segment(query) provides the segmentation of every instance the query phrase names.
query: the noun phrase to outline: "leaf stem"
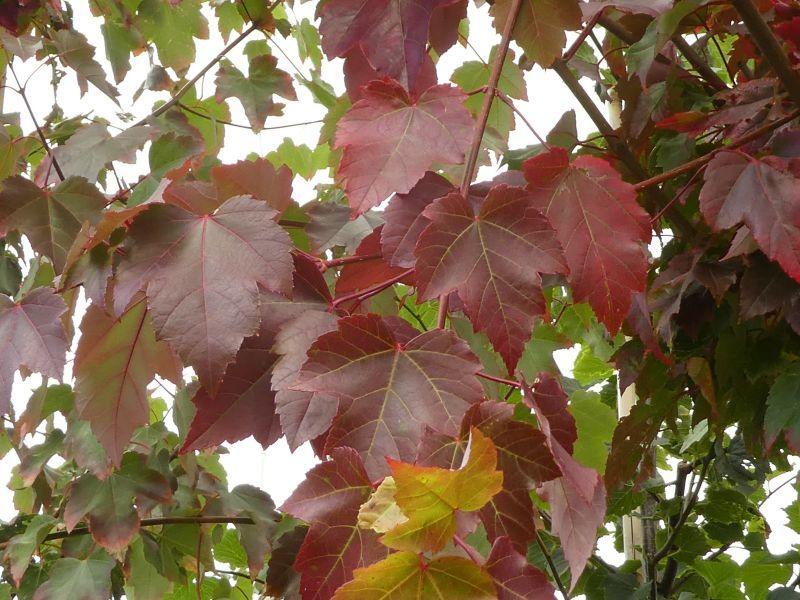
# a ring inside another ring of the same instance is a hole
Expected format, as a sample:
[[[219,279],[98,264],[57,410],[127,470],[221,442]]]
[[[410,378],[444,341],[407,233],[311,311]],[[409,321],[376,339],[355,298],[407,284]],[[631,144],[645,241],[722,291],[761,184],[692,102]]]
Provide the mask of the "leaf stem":
[[[482,371],[475,373],[478,377],[497,383],[515,388],[521,389],[521,385],[519,382],[507,379],[489,374]]]
[[[495,97],[498,84],[509,48],[512,34],[523,0],[513,0],[505,23],[499,48],[494,58],[482,105],[475,124],[472,141],[465,165],[465,169],[460,189],[461,195],[466,198],[468,194],[470,185],[475,175],[481,145],[488,121],[491,107]],[[439,299],[439,309],[437,319],[437,328],[443,329],[446,325],[449,303],[449,295],[443,294]]]
[[[568,63],[577,53],[584,42],[590,34],[601,18],[603,13],[604,8],[600,8],[594,16],[590,18],[576,39],[563,55],[561,60]]]
[[[374,254],[348,256],[327,260],[321,261],[321,264],[327,269],[367,261],[380,259],[384,256],[379,253]]]
[[[554,562],[549,552],[541,538],[537,535],[535,539],[548,565],[552,577],[563,597],[567,600],[570,598],[569,594],[564,584],[561,579]]]
[[[354,301],[361,302],[396,284],[413,273],[415,269],[411,268],[406,270],[394,277],[386,281],[374,285],[364,290],[350,293],[335,299],[332,304],[333,309],[347,302]]]
[[[708,163],[719,153],[723,151],[736,149],[752,141],[756,140],[766,134],[800,117],[800,110],[795,110],[787,116],[762,126],[722,147],[716,149],[701,157],[670,170],[635,184],[636,191],[640,191],[653,186],[663,183],[681,175],[700,168]]]
[[[800,105],[800,78],[792,68],[780,43],[751,0],[731,0],[731,3],[736,9],[754,41],[774,71],[785,87],[795,104]]]
[[[455,534],[453,538],[454,543],[464,551],[472,561],[479,565],[483,565],[484,561],[483,557],[479,554],[475,548],[462,539],[459,535]]]

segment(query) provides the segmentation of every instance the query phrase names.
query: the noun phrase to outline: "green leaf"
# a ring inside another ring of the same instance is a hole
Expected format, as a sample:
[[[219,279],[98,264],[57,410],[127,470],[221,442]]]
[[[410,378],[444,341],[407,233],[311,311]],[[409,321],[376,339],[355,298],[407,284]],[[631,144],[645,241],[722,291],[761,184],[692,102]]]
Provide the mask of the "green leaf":
[[[602,402],[600,395],[596,393],[579,390],[571,395],[569,409],[576,422],[578,433],[578,437],[574,447],[574,456],[576,460],[585,466],[593,468],[602,475],[605,470],[605,466],[614,430],[617,424],[617,417],[615,411]]]
[[[186,71],[195,61],[195,47],[194,38],[208,39],[208,24],[201,12],[201,3],[197,0],[180,0],[176,2],[163,2],[159,0],[143,0],[139,6],[137,13],[139,17],[141,31],[155,46],[158,52],[158,56],[163,66],[170,67],[181,73]]]
[[[775,379],[769,392],[764,422],[765,440],[768,447],[773,445],[783,431],[787,442],[794,452],[800,451],[800,364],[794,363]]]
[[[270,55],[262,55],[250,58],[248,75],[247,77],[227,59],[221,60],[216,79],[216,101],[222,103],[226,98],[235,97],[240,101],[252,128],[256,133],[262,129],[268,116],[282,115],[283,104],[273,102],[272,95],[278,95],[288,100],[298,100],[290,75],[277,67],[277,58]]]
[[[18,585],[28,567],[32,556],[47,535],[57,523],[56,519],[47,515],[36,515],[28,524],[24,532],[11,538],[5,548],[3,557],[5,562],[9,563],[11,576]]]
[[[309,181],[318,171],[328,167],[330,158],[330,147],[326,144],[321,144],[312,149],[305,144],[297,145],[289,138],[285,138],[278,148],[266,156],[272,164],[277,168],[282,165],[286,165],[293,173]]]
[[[111,581],[110,574],[116,563],[112,558],[103,552],[99,552],[84,560],[79,560],[75,558],[61,558],[54,563],[48,581],[36,590],[33,600],[106,600],[110,597]]]
[[[609,364],[597,357],[589,346],[583,346],[580,351],[575,361],[573,369],[573,375],[582,386],[590,386],[606,380],[613,375],[613,368]]]
[[[764,552],[753,552],[741,566],[741,575],[748,597],[752,599],[766,597],[770,588],[777,583],[785,583],[792,575],[792,566],[788,564],[781,564],[766,562],[770,559],[770,555]]]
[[[128,553],[128,564],[130,571],[125,588],[127,600],[162,600],[173,585],[161,574],[145,556],[145,544],[140,536],[131,543]]]

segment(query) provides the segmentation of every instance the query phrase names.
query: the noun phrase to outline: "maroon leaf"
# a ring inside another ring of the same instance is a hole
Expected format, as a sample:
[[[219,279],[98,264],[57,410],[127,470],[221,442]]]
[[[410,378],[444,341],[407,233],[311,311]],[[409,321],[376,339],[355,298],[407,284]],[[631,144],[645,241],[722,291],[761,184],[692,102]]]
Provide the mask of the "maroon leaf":
[[[385,258],[391,265],[406,268],[414,267],[416,260],[414,250],[420,235],[431,221],[424,215],[425,208],[436,199],[446,196],[455,190],[452,184],[442,177],[432,172],[427,172],[407,194],[397,194],[392,197],[384,214],[385,221],[381,234],[381,246]]]
[[[358,512],[362,504],[367,501],[373,490],[371,483],[360,457],[354,450],[347,448],[335,448],[331,454],[331,460],[316,466],[308,474],[306,479],[283,505],[280,510],[312,524],[294,563],[295,569],[301,573],[301,592],[304,600],[313,599],[328,600],[338,588],[351,579],[354,570],[380,560],[388,554],[388,549],[380,544],[375,533],[357,528]]]
[[[258,200],[264,201],[272,208],[280,212],[286,209],[291,202],[293,174],[289,168],[283,165],[276,169],[269,161],[263,158],[259,158],[253,161],[245,160],[229,165],[220,165],[211,169],[211,176],[218,193],[220,199],[224,200],[239,195],[249,195]]]
[[[44,288],[37,288],[17,303],[4,295],[0,295],[0,376],[0,413],[5,414],[9,412],[14,372],[23,367],[54,379],[61,379],[66,358],[67,341],[60,317],[68,310],[63,300],[50,289]]]
[[[180,452],[185,452],[218,445],[225,441],[236,442],[251,435],[266,448],[277,440],[282,433],[276,409],[276,401],[273,383],[275,379],[275,367],[282,352],[276,345],[276,341],[295,319],[310,311],[308,321],[320,314],[335,323],[335,317],[324,312],[329,306],[330,298],[327,285],[313,261],[300,255],[292,255],[295,267],[292,300],[278,294],[262,291],[260,297],[261,325],[258,335],[245,339],[233,363],[228,366],[217,393],[213,397],[204,387],[198,390],[192,400],[198,409]],[[294,368],[295,375],[305,358],[304,354]],[[316,335],[307,343],[310,347]]]
[[[372,81],[363,90],[363,98],[352,107],[339,122],[335,139],[335,146],[344,150],[337,175],[347,194],[353,215],[360,214],[381,203],[393,193],[407,193],[434,163],[456,164],[462,162],[471,137],[472,118],[463,104],[466,96],[456,88],[448,85],[440,85],[429,88],[416,98],[412,98],[397,82],[388,79],[380,81]]]
[[[526,396],[528,402],[544,420],[542,427],[546,434],[558,441],[561,446],[568,452],[572,453],[574,444],[577,439],[577,429],[574,417],[567,411],[568,399],[557,380],[547,373],[541,373],[530,397]]]
[[[149,422],[149,401],[147,387],[157,371],[175,382],[181,382],[181,368],[166,344],[157,341],[147,310],[145,299],[141,298],[130,305],[119,318],[114,318],[95,305],[90,306],[81,324],[81,335],[74,362],[76,407],[80,418],[90,422],[94,434],[114,463],[119,466],[124,451],[135,429]]]
[[[460,0],[429,0],[425,2],[410,0],[331,0],[322,7],[320,30],[322,38],[322,47],[328,58],[345,57],[358,45],[373,68],[380,74],[397,80],[408,90],[412,89],[427,57],[426,48],[428,41],[432,15],[435,9],[453,4]],[[454,28],[457,34],[458,21],[451,18],[439,21],[439,25],[448,25],[448,31]]]
[[[449,331],[438,330],[420,334],[404,321],[382,318],[376,315],[357,315],[340,319],[337,331],[323,335],[313,344],[297,381],[291,389],[328,394],[338,397],[340,407],[327,438],[327,447],[350,446],[361,452],[370,476],[378,477],[389,472],[385,460],[387,456],[409,462],[414,459],[424,426],[453,435],[458,432],[462,418],[469,406],[481,399],[482,389],[475,375],[480,365],[465,343]]]
[[[479,211],[475,211],[469,201],[456,192],[436,201],[425,210],[425,216],[432,222],[421,234],[415,253],[417,257],[417,281],[421,299],[430,299],[456,290],[475,329],[486,332],[493,345],[503,358],[509,370],[513,371],[532,332],[536,316],[547,311],[542,291],[541,274],[565,273],[567,269],[560,245],[546,218],[533,205],[531,195],[523,189],[498,184],[489,192]]]
[[[227,366],[234,358],[244,338],[256,333],[260,322],[258,285],[273,292],[290,293],[292,265],[288,235],[272,220],[276,213],[261,202],[242,196],[229,199],[212,215],[196,215],[171,205],[154,205],[137,217],[129,231],[130,244],[118,270],[118,279],[114,292],[115,310],[120,313],[139,289],[145,288],[155,329],[159,338],[168,341],[185,362],[194,367],[203,386],[214,394]]]
[[[508,538],[503,537],[496,540],[493,545],[485,566],[495,584],[498,595],[498,600],[554,600],[556,591],[548,581],[544,573],[528,563],[527,559],[515,549]]]
[[[303,443],[319,436],[328,430],[336,414],[339,402],[336,398],[324,393],[292,390],[290,386],[295,382],[302,366],[307,359],[307,354],[313,343],[322,335],[337,330],[337,318],[328,312],[313,312],[301,315],[283,327],[277,337],[275,348],[280,357],[273,370],[272,389],[277,391],[275,400],[282,428],[291,449],[295,450]]]
[[[489,540],[496,540],[504,536],[510,539],[516,549],[522,552],[526,552],[529,543],[536,538],[537,532],[535,520],[536,512],[533,506],[529,490],[525,487],[508,488],[504,479],[504,489],[492,498],[488,504],[479,511],[480,517],[485,529]]]
[[[645,290],[648,264],[646,246],[652,236],[648,214],[636,203],[636,192],[606,161],[583,155],[570,164],[568,154],[564,149],[556,148],[524,162],[524,171],[537,206],[545,213],[556,230],[558,238],[562,244],[570,270],[569,280],[575,302],[588,301],[598,318],[615,334],[627,315],[633,293]]]
[[[778,262],[787,274],[800,282],[800,213],[794,200],[800,191],[798,180],[788,167],[786,162],[776,157],[768,157],[762,160],[756,159],[739,152],[719,152],[709,164],[705,173],[705,183],[700,194],[700,208],[707,222],[717,231],[731,228],[741,223],[746,224],[760,247],[769,258]]]

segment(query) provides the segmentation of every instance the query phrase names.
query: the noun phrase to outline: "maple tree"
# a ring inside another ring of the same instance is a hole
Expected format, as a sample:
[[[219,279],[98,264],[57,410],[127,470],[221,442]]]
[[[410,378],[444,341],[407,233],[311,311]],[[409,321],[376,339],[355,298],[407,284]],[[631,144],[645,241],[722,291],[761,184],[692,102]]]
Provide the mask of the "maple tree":
[[[796,0],[363,0],[6,0],[0,8],[0,304],[0,457],[8,457],[15,518],[0,525],[0,598],[45,600],[285,598],[307,600],[450,599],[455,600],[788,599],[800,597],[800,542],[800,498],[800,2]],[[279,507],[265,491],[250,485],[229,486],[221,458],[228,445],[251,437],[260,445],[310,446],[318,462]],[[537,132],[521,106],[548,93],[531,84],[549,77],[575,100],[549,132]],[[302,126],[319,133],[315,147],[267,135]],[[287,124],[283,113],[311,105],[324,118]],[[233,130],[250,132],[251,147],[230,148]],[[50,114],[38,111],[41,87],[54,90]]]

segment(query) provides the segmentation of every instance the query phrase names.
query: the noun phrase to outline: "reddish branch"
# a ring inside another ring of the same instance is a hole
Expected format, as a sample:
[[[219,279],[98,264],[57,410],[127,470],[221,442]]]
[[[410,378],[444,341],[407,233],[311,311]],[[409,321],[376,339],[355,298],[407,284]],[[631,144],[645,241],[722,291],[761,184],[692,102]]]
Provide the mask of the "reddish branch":
[[[569,62],[579,50],[581,46],[602,17],[603,10],[601,9],[588,21],[576,39],[563,55],[562,60],[565,62]]]
[[[731,0],[731,4],[736,8],[751,36],[795,103],[800,105],[800,78],[792,68],[780,43],[751,0]]]
[[[499,48],[493,61],[490,75],[482,105],[475,125],[473,137],[460,189],[462,196],[467,197],[470,185],[474,177],[482,141],[488,121],[490,110],[496,94],[497,87],[508,51],[514,27],[522,4],[522,0],[512,0],[512,5],[505,24]],[[439,299],[439,310],[437,320],[437,328],[441,329],[445,327],[448,310],[448,295],[441,295]]]
[[[505,385],[516,388],[520,388],[522,387],[520,383],[516,381],[503,378],[496,376],[480,371],[475,374],[479,377],[500,384]]]
[[[796,110],[782,118],[762,126],[722,147],[718,148],[703,156],[658,175],[642,181],[635,185],[636,190],[640,191],[665,182],[686,173],[691,172],[704,166],[708,163],[720,152],[738,148],[760,138],[766,134],[800,117],[800,110]]]
[[[351,264],[367,261],[381,259],[383,254],[370,254],[368,255],[358,255],[348,256],[327,260],[320,261],[325,269],[338,267]]]
[[[335,299],[332,305],[333,309],[345,303],[353,301],[361,302],[389,288],[412,274],[415,270],[411,268],[406,270],[394,277],[386,281],[374,285],[364,290],[350,293]]]

